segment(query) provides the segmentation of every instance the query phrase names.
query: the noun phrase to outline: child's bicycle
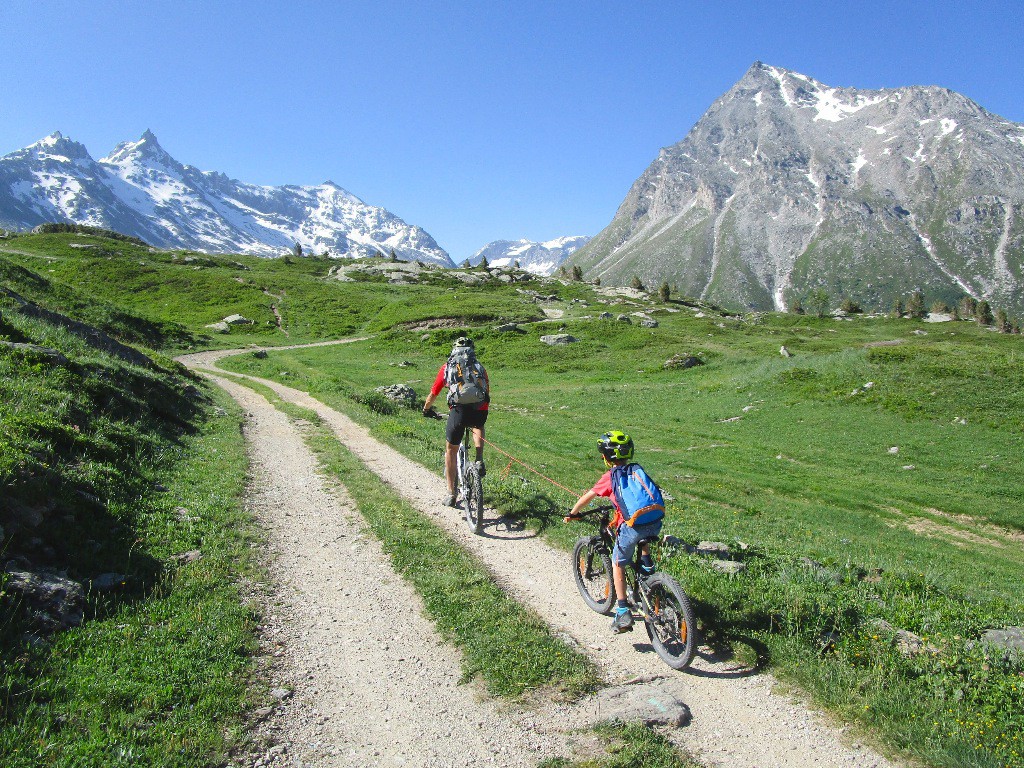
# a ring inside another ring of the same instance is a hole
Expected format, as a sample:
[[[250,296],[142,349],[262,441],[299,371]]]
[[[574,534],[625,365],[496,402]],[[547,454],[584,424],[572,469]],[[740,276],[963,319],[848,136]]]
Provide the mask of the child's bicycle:
[[[482,482],[476,463],[468,459],[471,448],[471,429],[467,428],[464,435],[456,456],[456,467],[457,487],[467,525],[473,533],[480,534],[483,530],[483,512],[484,508]],[[431,408],[432,413],[431,417],[440,420],[445,418]],[[442,467],[444,464],[444,451],[442,451]]]
[[[666,573],[657,571],[648,576],[643,575],[640,566],[640,547],[638,543],[633,561],[625,568],[627,599],[631,611],[642,619],[653,646],[661,659],[672,668],[681,670],[689,666],[695,654],[697,643],[696,619],[688,598],[676,580]],[[611,558],[615,533],[608,527],[614,507],[604,506],[584,511],[573,519],[581,519],[599,514],[599,534],[579,538],[572,553],[576,585],[586,604],[597,613],[609,614],[616,602]],[[656,537],[639,542],[656,543]]]

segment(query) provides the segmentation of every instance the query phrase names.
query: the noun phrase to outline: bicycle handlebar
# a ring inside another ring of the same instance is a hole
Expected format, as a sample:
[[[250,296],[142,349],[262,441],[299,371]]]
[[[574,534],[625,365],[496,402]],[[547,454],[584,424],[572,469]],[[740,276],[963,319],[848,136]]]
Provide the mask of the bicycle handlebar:
[[[575,515],[567,515],[563,518],[566,521],[576,520],[574,521],[582,520],[593,515],[614,512],[615,508],[611,505],[606,505],[587,509]]]

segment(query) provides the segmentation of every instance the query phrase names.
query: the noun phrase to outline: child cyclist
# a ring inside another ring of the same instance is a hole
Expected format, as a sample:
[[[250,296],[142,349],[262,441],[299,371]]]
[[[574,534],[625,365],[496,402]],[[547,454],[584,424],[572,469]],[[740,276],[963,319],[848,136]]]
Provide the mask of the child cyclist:
[[[611,498],[616,513],[610,524],[610,529],[616,532],[614,549],[612,555],[613,577],[617,603],[611,629],[616,634],[633,630],[633,618],[627,603],[624,566],[631,562],[638,542],[642,538],[657,537],[662,527],[665,512],[662,494],[655,483],[638,464],[632,462],[634,447],[632,439],[621,431],[608,431],[598,438],[598,448],[608,469],[591,489],[582,495],[565,518],[566,522],[572,520],[594,499],[600,497]],[[653,573],[654,567],[648,546],[645,542],[641,547],[641,570],[648,574]]]

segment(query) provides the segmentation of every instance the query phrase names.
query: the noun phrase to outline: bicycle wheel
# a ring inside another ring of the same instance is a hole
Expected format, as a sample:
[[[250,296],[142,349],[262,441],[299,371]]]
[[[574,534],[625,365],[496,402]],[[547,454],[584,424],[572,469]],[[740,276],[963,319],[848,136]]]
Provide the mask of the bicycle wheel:
[[[697,642],[696,620],[689,600],[680,586],[672,577],[660,572],[650,577],[642,589],[645,603],[645,627],[653,645],[660,658],[673,669],[681,670],[689,666],[695,654]]]
[[[470,462],[466,462],[463,475],[465,485],[463,495],[463,502],[466,522],[470,530],[477,535],[483,531],[483,514],[484,508],[482,484],[476,465]]]
[[[594,611],[603,614],[609,614],[615,602],[615,594],[611,559],[603,544],[600,536],[582,537],[576,542],[572,556],[575,581],[578,589],[586,604]]]

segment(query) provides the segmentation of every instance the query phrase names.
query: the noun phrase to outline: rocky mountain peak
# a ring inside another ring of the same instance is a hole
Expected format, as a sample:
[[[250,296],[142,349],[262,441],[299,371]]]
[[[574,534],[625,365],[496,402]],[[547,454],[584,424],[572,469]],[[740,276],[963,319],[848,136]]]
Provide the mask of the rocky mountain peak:
[[[888,308],[897,296],[919,288],[930,301],[954,302],[965,294],[1024,311],[1024,126],[991,114],[961,94],[932,85],[872,90],[830,86],[796,72],[755,62],[735,85],[717,99],[680,143],[664,149],[634,184],[609,226],[569,260],[603,282],[625,284],[636,274],[648,285],[666,280],[687,294],[737,308],[782,309],[814,288],[823,288],[838,299],[849,297],[866,306]]]

